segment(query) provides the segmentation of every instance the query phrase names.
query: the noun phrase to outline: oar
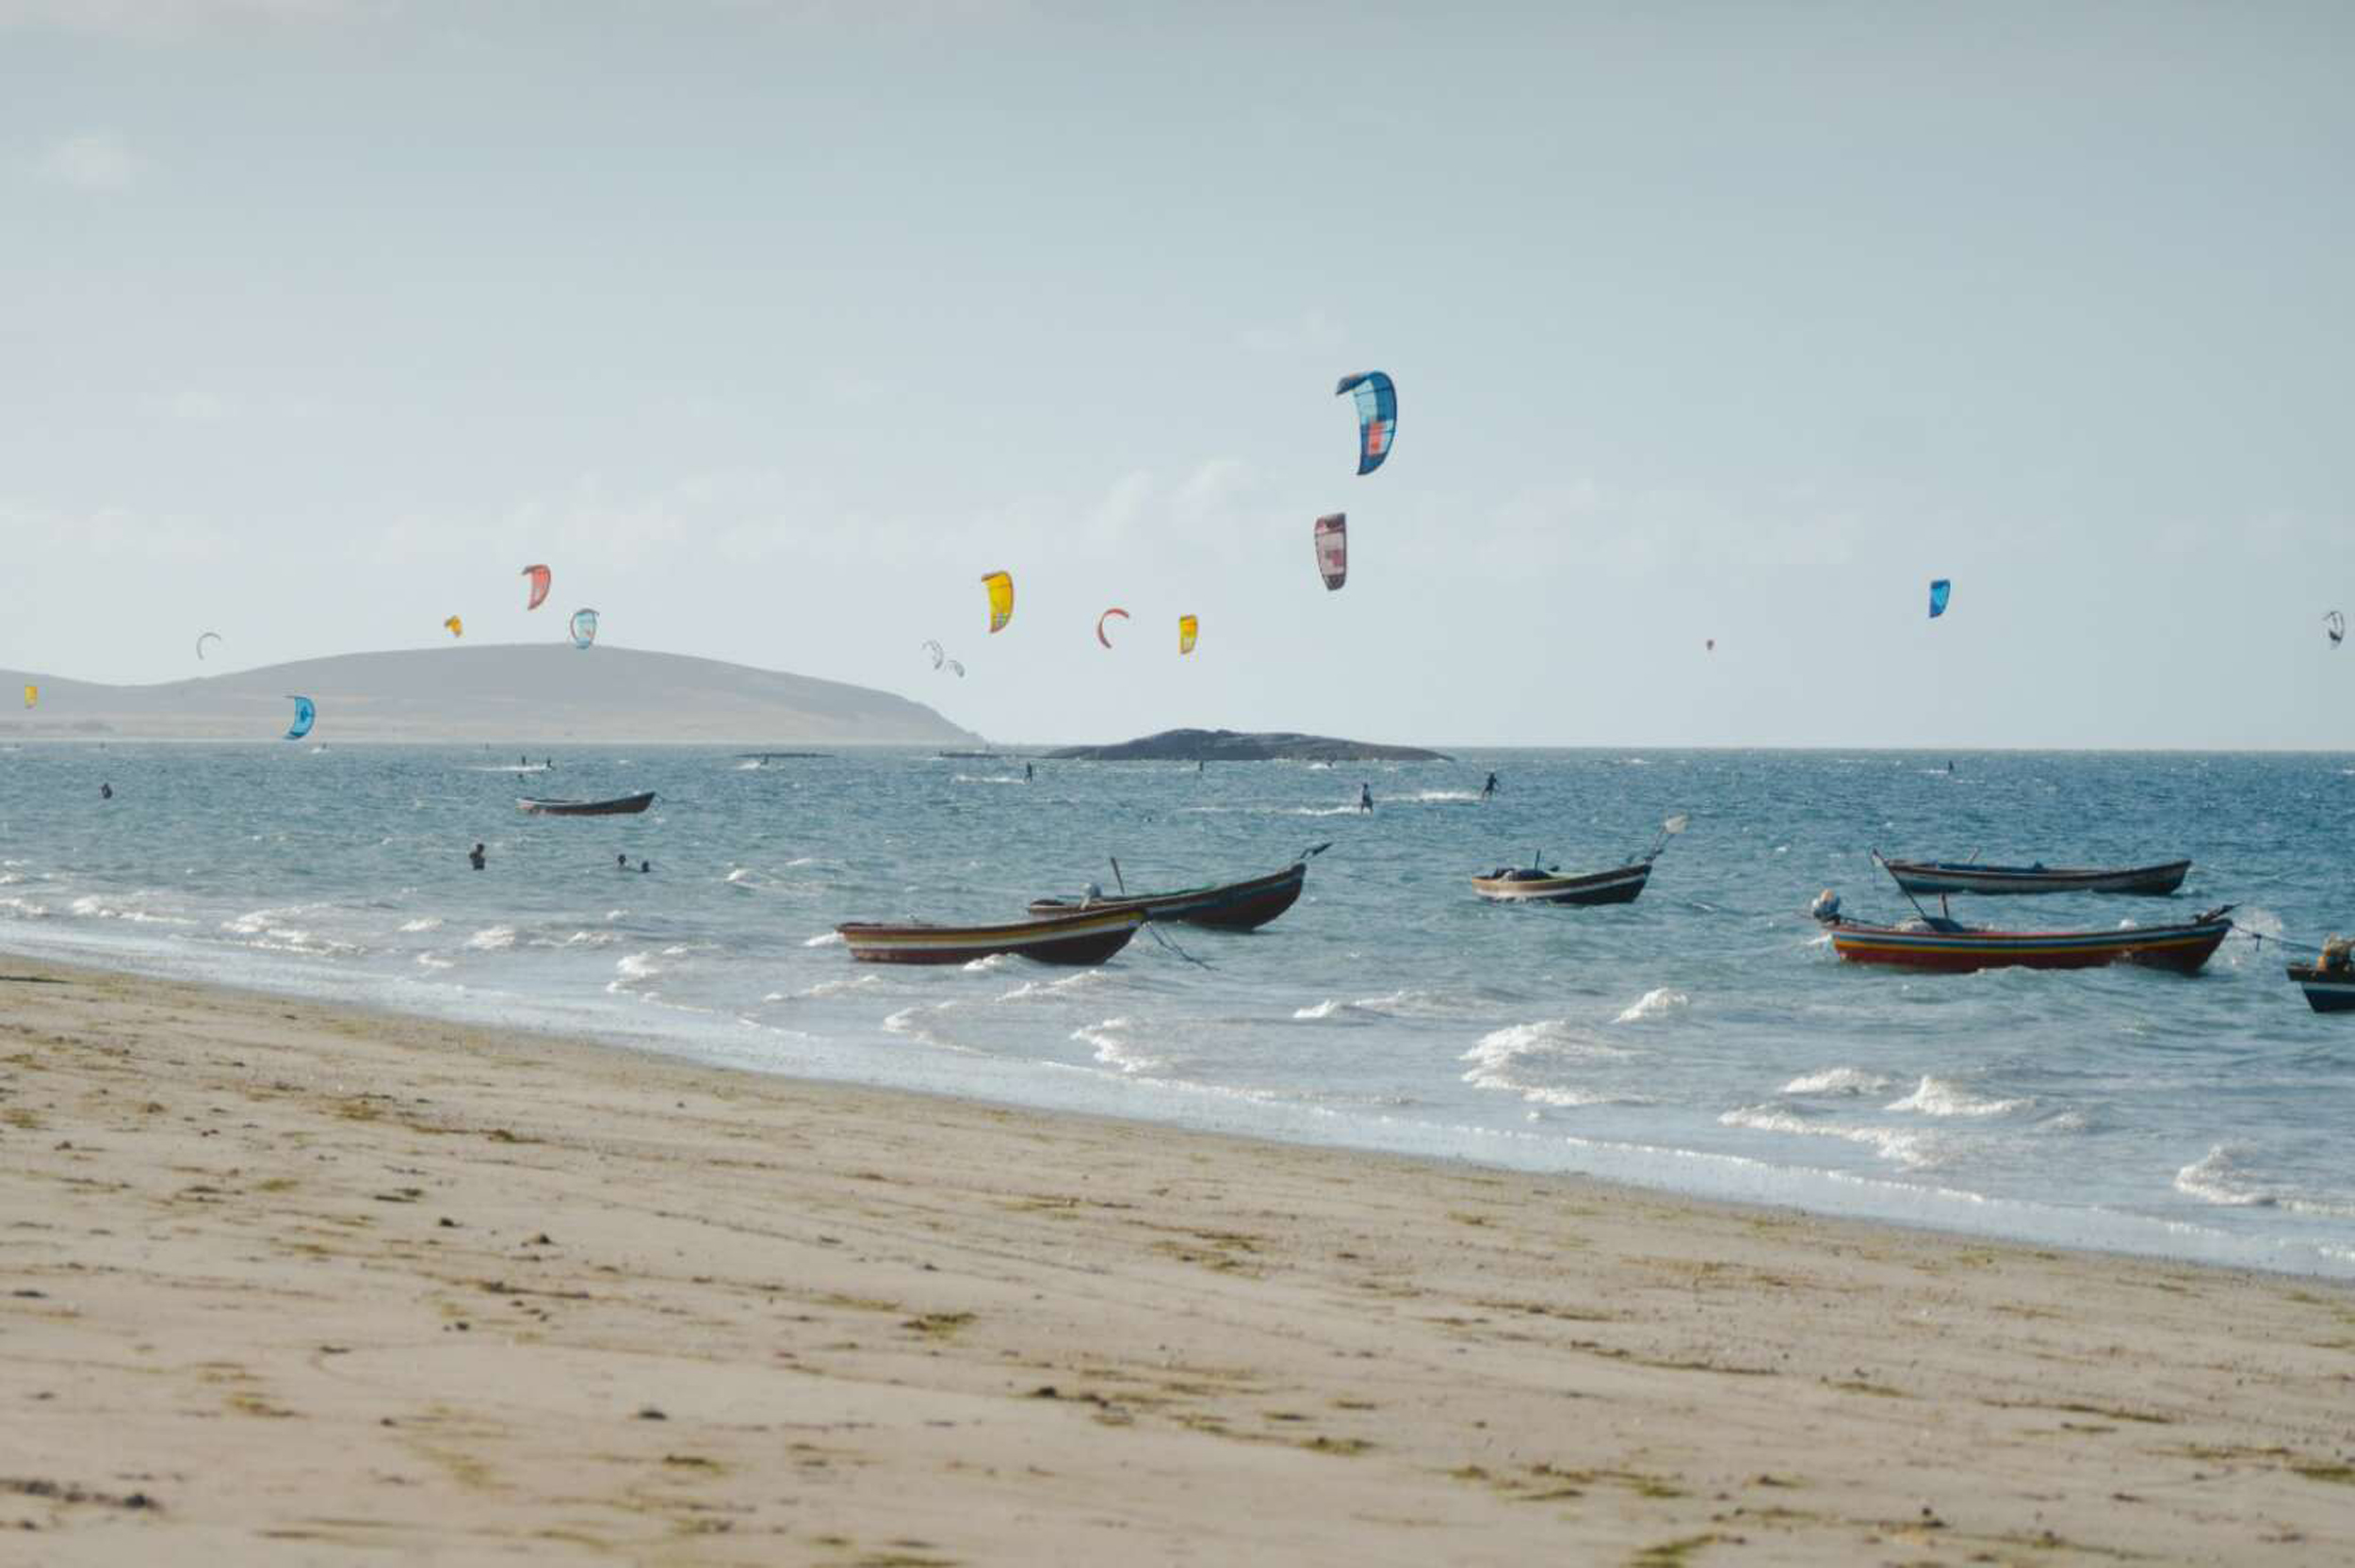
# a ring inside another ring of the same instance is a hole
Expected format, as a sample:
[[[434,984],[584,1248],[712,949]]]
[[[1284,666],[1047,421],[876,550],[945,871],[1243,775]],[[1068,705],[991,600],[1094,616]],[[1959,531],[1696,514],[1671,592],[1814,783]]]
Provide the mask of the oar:
[[[1331,848],[1333,841],[1327,841],[1303,850],[1295,858],[1295,864],[1304,864],[1308,860]]]
[[[1876,848],[1867,850],[1872,859],[1892,877],[1892,881],[1896,881],[1901,893],[1927,924],[1934,920],[1918,902],[1891,867],[1885,858],[1880,856]]]
[[[1115,875],[1115,882],[1120,894],[1125,897],[1125,885],[1116,857],[1108,857]]]
[[[1649,851],[1641,858],[1646,863],[1652,861],[1663,851],[1668,839],[1684,832],[1689,825],[1689,815],[1678,814],[1667,818],[1662,825],[1659,834]]]

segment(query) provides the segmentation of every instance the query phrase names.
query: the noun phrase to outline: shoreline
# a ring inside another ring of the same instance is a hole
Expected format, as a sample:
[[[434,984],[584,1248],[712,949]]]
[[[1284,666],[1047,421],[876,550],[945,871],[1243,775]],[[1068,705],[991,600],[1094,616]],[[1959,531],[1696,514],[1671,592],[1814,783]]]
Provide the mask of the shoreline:
[[[27,960],[0,962],[0,1177],[10,1232],[0,1327],[0,1519],[46,1562],[194,1556],[314,1561],[363,1555],[831,1562],[1355,1558],[1372,1561],[1819,1561],[2343,1559],[2355,1554],[2355,1290],[2325,1281],[1993,1241],[1398,1155],[1350,1152],[728,1069],[607,1046]]]

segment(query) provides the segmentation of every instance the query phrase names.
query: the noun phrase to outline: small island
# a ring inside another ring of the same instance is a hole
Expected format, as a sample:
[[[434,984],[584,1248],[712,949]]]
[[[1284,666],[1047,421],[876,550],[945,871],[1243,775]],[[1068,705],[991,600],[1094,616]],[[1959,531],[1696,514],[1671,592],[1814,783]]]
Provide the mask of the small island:
[[[1306,762],[1407,762],[1454,761],[1444,753],[1414,747],[1384,745],[1295,733],[1248,733],[1226,730],[1178,729],[1111,745],[1065,748],[1047,753],[1053,760],[1210,762],[1286,761]]]

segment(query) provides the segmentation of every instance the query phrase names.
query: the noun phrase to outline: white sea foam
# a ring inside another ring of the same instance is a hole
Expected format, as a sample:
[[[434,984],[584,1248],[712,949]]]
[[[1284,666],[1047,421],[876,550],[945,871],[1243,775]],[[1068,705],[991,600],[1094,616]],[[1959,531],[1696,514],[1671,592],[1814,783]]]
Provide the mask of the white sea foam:
[[[1687,994],[1668,988],[1654,988],[1616,1015],[1614,1023],[1630,1024],[1668,1016],[1689,1010],[1691,999]]]
[[[1346,1005],[1336,999],[1329,998],[1313,1005],[1296,1009],[1291,1015],[1295,1020],[1310,1021],[1331,1018],[1343,1010]]]
[[[2176,1190],[2202,1202],[2222,1206],[2275,1208],[2294,1213],[2329,1218],[2355,1218],[2355,1195],[2318,1194],[2268,1176],[2256,1168],[2245,1151],[2221,1143],[2214,1145],[2206,1156],[2178,1171],[2173,1183]]]
[[[1459,1058],[1472,1065],[1461,1075],[1462,1081],[1479,1089],[1516,1094],[1531,1104],[1573,1108],[1604,1104],[1650,1104],[1649,1096],[1611,1087],[1562,1081],[1562,1074],[1633,1058],[1635,1053],[1599,1041],[1567,1020],[1550,1020],[1492,1030]]]
[[[1466,790],[1426,789],[1398,799],[1419,802],[1475,802],[1481,798],[1476,792]]]
[[[1783,1085],[1778,1092],[1788,1095],[1857,1096],[1881,1093],[1891,1087],[1892,1080],[1882,1075],[1857,1068],[1841,1066],[1801,1075]]]
[[[968,962],[960,966],[963,972],[983,974],[999,971],[1010,967],[1015,961],[1015,955],[999,953],[986,955]]]
[[[609,994],[621,994],[641,987],[664,971],[651,951],[623,955],[616,962],[616,978],[605,987]]]
[[[1910,1111],[1935,1117],[1984,1118],[2007,1114],[2032,1107],[2033,1099],[1995,1099],[1973,1096],[1951,1082],[1925,1075],[1911,1092],[1883,1107],[1891,1111]]]
[[[820,982],[794,994],[796,999],[820,999],[880,984],[883,977],[870,973]],[[777,994],[771,994],[765,1000],[786,999]]]
[[[752,881],[755,874],[746,867],[738,867],[731,870],[723,881],[732,884],[743,884]]]
[[[517,932],[513,927],[503,925],[495,925],[477,930],[466,939],[463,945],[468,949],[479,951],[499,951],[511,948],[515,945]]]
[[[43,918],[50,913],[47,908],[33,900],[13,897],[0,897],[0,910],[19,918]]]
[[[1066,998],[1085,990],[1092,990],[1112,982],[1100,969],[1082,969],[1064,977],[1049,980],[1028,980],[996,998],[999,1002],[1046,1002]]]
[[[1923,1130],[1806,1120],[1772,1104],[1728,1110],[1717,1119],[1722,1125],[1789,1135],[1833,1138],[1870,1146],[1879,1156],[1913,1170],[1939,1164],[1943,1151],[1935,1135]]]
[[[966,784],[1019,784],[1029,782],[1019,775],[973,775],[959,773],[952,776],[951,783]]]
[[[817,947],[842,945],[845,939],[838,931],[828,931],[806,939],[802,944],[806,947]]]
[[[418,966],[431,970],[447,970],[456,966],[453,962],[430,953],[419,953],[414,962]]]
[[[1123,1032],[1133,1027],[1133,1021],[1125,1017],[1117,1017],[1074,1030],[1071,1039],[1093,1046],[1096,1060],[1128,1074],[1155,1071],[1167,1065],[1164,1061],[1143,1052],[1123,1037]]]
[[[1564,1018],[1506,1026],[1486,1034],[1459,1059],[1495,1065],[1524,1059],[1553,1058],[1567,1060],[1597,1060],[1632,1059],[1636,1053],[1595,1037],[1590,1031]]]
[[[445,923],[441,917],[426,916],[413,919],[402,924],[398,929],[402,933],[419,933],[440,929]]]

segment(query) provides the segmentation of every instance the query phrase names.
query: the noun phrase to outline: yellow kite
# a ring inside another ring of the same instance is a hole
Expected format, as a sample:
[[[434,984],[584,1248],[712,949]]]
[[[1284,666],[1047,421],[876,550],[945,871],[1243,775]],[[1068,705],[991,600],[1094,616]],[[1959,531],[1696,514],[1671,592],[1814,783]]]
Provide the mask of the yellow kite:
[[[1180,615],[1178,622],[1178,650],[1181,655],[1189,655],[1194,650],[1198,628],[1198,620],[1194,615]]]
[[[1010,573],[999,571],[984,575],[982,580],[987,589],[990,605],[990,633],[994,634],[1003,629],[1010,622],[1014,607],[1014,584]]]
[[[453,637],[463,637],[463,624],[461,617],[454,615],[446,620],[443,623]]]
[[[25,708],[30,709],[37,705],[39,694],[39,687],[30,683],[24,687]]]

